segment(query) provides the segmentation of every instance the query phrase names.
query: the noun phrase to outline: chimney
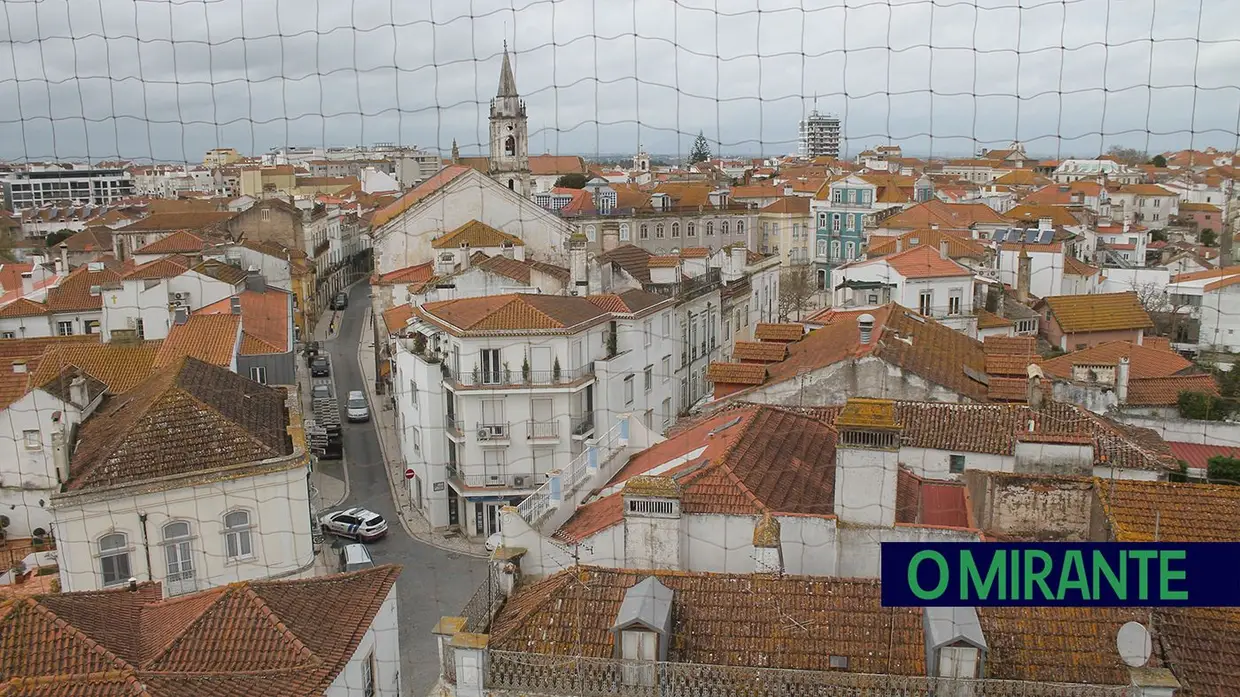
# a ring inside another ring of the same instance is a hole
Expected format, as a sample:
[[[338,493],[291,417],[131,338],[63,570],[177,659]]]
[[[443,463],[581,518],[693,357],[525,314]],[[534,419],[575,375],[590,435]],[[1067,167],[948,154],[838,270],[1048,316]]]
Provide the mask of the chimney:
[[[755,573],[781,575],[783,571],[781,544],[781,525],[767,512],[755,526],[753,536],[753,543],[755,563]]]
[[[462,243],[460,246],[461,255],[460,267],[462,271],[470,268],[471,262],[470,256],[472,255],[468,243]]]
[[[241,302],[240,297],[235,295],[230,298],[230,310],[231,314],[236,315],[241,315]]]
[[[1031,279],[1031,258],[1023,244],[1018,259],[1017,282],[1017,300],[1023,304],[1027,304],[1029,299]]]
[[[34,286],[33,272],[21,272],[21,289],[22,295],[27,295],[33,292]]]
[[[569,290],[572,295],[584,296],[589,294],[588,270],[587,265],[587,238],[582,232],[576,232],[571,237],[569,242],[570,260],[570,274],[571,286]]]
[[[1128,356],[1124,356],[1119,359],[1116,367],[1115,376],[1115,391],[1118,403],[1122,405],[1127,403],[1128,395],[1130,371],[1130,360]]]
[[[183,325],[187,322],[188,314],[187,308],[183,307],[176,307],[174,313],[174,325],[178,326]]]
[[[70,400],[72,403],[80,407],[85,407],[89,401],[89,396],[87,388],[87,381],[83,376],[78,375],[71,380],[69,388]]]
[[[116,233],[112,233],[113,251],[113,255],[117,261],[124,261],[125,256],[124,251],[123,235]]]
[[[866,313],[859,316],[858,318],[859,340],[861,345],[867,345],[871,343],[873,330],[875,319],[871,314]]]
[[[945,237],[940,240],[939,247],[939,251],[941,258],[945,260],[949,258],[949,250],[948,252],[949,245],[948,241]]]
[[[869,526],[892,527],[895,523],[895,500],[900,452],[901,426],[895,419],[893,401],[881,399],[849,398],[836,419],[837,438],[834,495],[834,509],[840,522]]]
[[[51,437],[51,445],[53,456],[53,462],[56,469],[59,481],[64,482],[68,481],[70,476],[69,467],[69,449],[65,441],[65,437],[62,431],[57,430],[52,432]]]
[[[618,223],[610,222],[604,222],[602,225],[602,248],[604,252],[610,251],[618,247],[619,227]]]
[[[250,266],[247,272],[245,283],[246,290],[248,290],[260,293],[265,293],[266,289],[266,285],[264,277],[255,266]]]
[[[1026,369],[1028,378],[1026,399],[1031,409],[1036,411],[1041,409],[1043,403],[1044,393],[1042,387],[1042,382],[1044,375],[1040,367],[1035,364],[1029,364]]]
[[[1048,217],[1043,217],[1038,219],[1038,229],[1042,231],[1051,230],[1053,229],[1053,225],[1052,218]]]
[[[899,253],[903,251],[903,236],[897,236],[895,240],[895,253]]]
[[[1123,221],[1123,225],[1122,230],[1124,233],[1128,233],[1131,228],[1132,222],[1130,217],[1126,215]]]
[[[68,273],[70,267],[68,259],[68,245],[62,241],[59,246],[60,254],[60,266],[64,271],[64,273]]]

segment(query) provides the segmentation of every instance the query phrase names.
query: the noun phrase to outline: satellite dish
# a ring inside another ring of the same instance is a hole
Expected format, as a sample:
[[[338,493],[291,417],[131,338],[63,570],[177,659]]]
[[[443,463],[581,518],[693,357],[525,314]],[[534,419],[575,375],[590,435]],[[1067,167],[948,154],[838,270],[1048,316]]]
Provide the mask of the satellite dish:
[[[1116,640],[1119,654],[1126,665],[1136,668],[1144,666],[1149,659],[1152,651],[1152,645],[1150,633],[1141,623],[1130,621],[1123,625],[1118,632]]]

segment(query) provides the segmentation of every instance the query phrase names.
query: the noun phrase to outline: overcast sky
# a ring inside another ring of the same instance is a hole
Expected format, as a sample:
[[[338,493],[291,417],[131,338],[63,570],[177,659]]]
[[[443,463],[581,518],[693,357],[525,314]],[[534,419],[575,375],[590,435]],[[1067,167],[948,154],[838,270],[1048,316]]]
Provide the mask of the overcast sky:
[[[631,153],[639,144],[656,153],[685,153],[700,129],[720,153],[795,152],[796,124],[818,94],[818,108],[843,116],[847,151],[894,141],[919,154],[960,154],[1021,139],[1034,154],[1082,156],[1119,143],[1154,152],[1191,146],[1236,149],[1240,118],[1240,3],[1235,0],[821,0],[155,0],[0,0],[0,51],[11,52],[0,61],[0,159],[70,158],[199,161],[207,148],[225,145],[256,154],[278,145],[347,145],[385,140],[447,150],[455,137],[465,154],[486,150],[488,102],[496,89],[504,37],[513,51],[517,86],[527,101],[532,153]]]

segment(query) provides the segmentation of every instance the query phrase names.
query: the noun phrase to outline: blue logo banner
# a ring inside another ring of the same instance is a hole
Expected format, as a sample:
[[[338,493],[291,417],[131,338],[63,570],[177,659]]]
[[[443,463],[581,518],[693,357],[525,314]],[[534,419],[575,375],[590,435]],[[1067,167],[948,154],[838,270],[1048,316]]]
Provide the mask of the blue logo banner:
[[[1158,606],[1240,607],[1240,543],[930,543],[886,542],[881,545],[882,606],[892,607],[1021,606],[1119,607]]]

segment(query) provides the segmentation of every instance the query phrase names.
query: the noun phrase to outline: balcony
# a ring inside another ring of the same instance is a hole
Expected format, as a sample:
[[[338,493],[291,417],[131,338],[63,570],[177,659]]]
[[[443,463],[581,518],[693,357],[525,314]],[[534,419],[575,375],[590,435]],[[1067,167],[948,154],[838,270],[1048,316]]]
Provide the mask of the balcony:
[[[448,479],[455,483],[458,489],[533,489],[541,485],[545,480],[545,475],[533,473],[486,472],[479,474],[464,474],[458,466],[450,463],[446,469]]]
[[[527,439],[534,441],[559,441],[559,423],[555,420],[541,421],[529,420],[527,423]]]
[[[510,426],[507,422],[499,423],[490,423],[480,422],[476,424],[474,436],[480,445],[504,446],[510,443],[511,435]]]
[[[550,387],[575,386],[592,380],[594,376],[594,368],[592,363],[575,369],[551,370],[502,370],[494,372],[477,370],[467,371],[455,371],[445,363],[440,363],[444,379],[453,387],[471,389],[510,389],[528,387]]]
[[[445,427],[449,435],[459,438],[464,435],[464,421],[455,418],[455,415],[447,414],[445,417]]]
[[[571,436],[577,438],[582,438],[587,437],[593,433],[594,429],[594,418],[592,413],[579,416],[571,417],[570,422]]]

